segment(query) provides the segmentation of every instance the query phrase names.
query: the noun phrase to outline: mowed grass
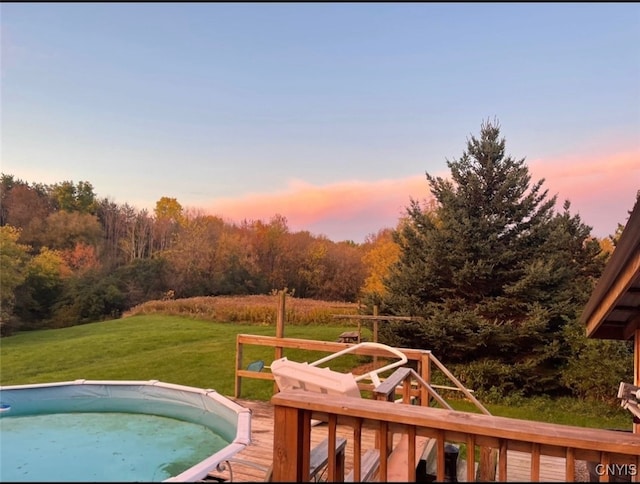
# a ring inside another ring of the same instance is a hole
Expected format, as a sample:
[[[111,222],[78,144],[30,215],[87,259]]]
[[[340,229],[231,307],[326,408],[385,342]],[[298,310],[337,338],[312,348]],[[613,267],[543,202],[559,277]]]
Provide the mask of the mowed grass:
[[[212,388],[225,395],[233,395],[236,346],[236,336],[241,333],[275,336],[275,328],[271,326],[203,321],[185,317],[154,314],[134,316],[122,319],[60,329],[29,332],[3,338],[0,342],[0,384],[5,385],[67,381],[79,379],[96,380],[155,380],[204,388]],[[284,336],[329,341],[335,341],[342,331],[353,330],[353,326],[306,326],[286,326]],[[273,382],[243,379],[242,398],[268,399],[272,395]],[[268,364],[274,359],[274,348],[252,346],[245,348],[243,362],[245,367],[251,361],[262,359]],[[328,354],[321,352],[304,352],[284,349],[285,356],[297,360],[317,359]],[[358,362],[344,358],[337,369],[344,370]]]
[[[240,333],[275,336],[275,326],[197,320],[192,317],[145,314],[116,320],[66,328],[22,333],[0,339],[0,385],[10,385],[77,380],[155,380],[203,388],[212,388],[224,395],[234,396],[234,368],[236,352],[236,335]],[[485,404],[492,414],[517,418],[597,428],[631,429],[631,415],[620,407],[598,402],[586,402],[568,398],[561,399],[535,398],[508,405]],[[285,327],[285,336],[290,337],[329,341],[335,341],[341,332],[354,329],[353,325],[323,325],[291,325]],[[243,378],[241,397],[268,401],[273,391],[273,382]],[[244,350],[243,366],[260,358],[268,364],[274,359],[274,348],[246,346]],[[349,371],[366,361],[365,357],[350,356],[334,360],[330,367],[339,371]],[[297,361],[313,361],[328,353],[284,349],[285,356]],[[456,410],[474,411],[470,402],[448,399]],[[363,328],[363,336],[371,340],[369,329]]]

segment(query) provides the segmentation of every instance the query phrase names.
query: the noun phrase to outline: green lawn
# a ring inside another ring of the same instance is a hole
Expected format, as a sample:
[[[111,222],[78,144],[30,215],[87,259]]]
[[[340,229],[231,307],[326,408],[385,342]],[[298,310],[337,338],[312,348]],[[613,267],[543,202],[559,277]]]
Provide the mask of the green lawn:
[[[22,333],[0,339],[0,384],[7,385],[64,381],[79,379],[102,380],[160,380],[165,382],[214,389],[224,395],[234,395],[234,368],[236,335],[242,333],[275,336],[275,327],[269,326],[201,321],[178,316],[140,315],[128,318],[61,329]],[[583,402],[568,398],[556,400],[537,398],[515,405],[485,405],[493,414],[512,417],[591,427],[627,429],[631,427],[631,415],[619,408],[596,402]],[[292,325],[286,327],[284,336],[329,341],[335,341],[340,333],[347,330],[353,330],[352,326]],[[266,400],[272,395],[273,382],[243,379],[242,397]],[[273,358],[273,348],[245,346],[244,365],[261,358],[268,364]],[[311,361],[327,354],[298,350],[285,350],[285,355],[294,360]],[[346,371],[358,363],[357,357],[338,359],[331,367],[340,371]],[[471,404],[463,401],[452,401],[454,409],[471,410]],[[363,329],[364,336],[372,339],[367,329]]]
[[[216,323],[175,316],[143,315],[128,318],[61,329],[26,332],[0,340],[0,384],[7,385],[64,381],[79,379],[102,380],[156,380],[204,388],[212,388],[225,395],[233,395],[236,335],[242,333],[275,336],[275,327],[233,323]],[[285,327],[285,336],[330,341],[335,341],[340,333],[354,328],[347,326],[293,326]],[[244,379],[242,397],[268,400],[272,392],[273,382]],[[262,359],[269,364],[274,358],[274,348],[250,346],[244,349],[244,366],[253,360]],[[327,353],[303,352],[291,349],[283,353],[290,358],[300,360],[321,358]],[[340,364],[346,370],[350,362],[345,358]]]

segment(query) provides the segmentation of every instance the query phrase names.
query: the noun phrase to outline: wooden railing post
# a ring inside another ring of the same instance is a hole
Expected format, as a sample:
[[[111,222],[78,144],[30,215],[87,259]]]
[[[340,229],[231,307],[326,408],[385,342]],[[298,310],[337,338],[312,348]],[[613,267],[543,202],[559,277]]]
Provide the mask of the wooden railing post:
[[[575,452],[573,448],[570,447],[566,449],[565,458],[565,474],[566,482],[571,482],[575,481]]]
[[[530,475],[531,482],[539,482],[540,478],[540,445],[536,443],[533,443],[531,449]]]
[[[484,446],[480,448],[480,457],[478,473],[478,480],[481,481],[488,482],[495,481],[496,474],[497,454],[497,450]]]
[[[353,427],[353,464],[354,482],[360,482],[362,474],[361,458],[362,448],[362,420],[363,419],[359,418],[355,420]]]
[[[471,434],[468,434],[466,439],[467,465],[466,474],[467,478],[467,482],[472,482],[476,481],[475,466],[475,435]]]
[[[237,372],[242,368],[243,352],[243,346],[239,339],[237,335],[236,340],[236,350],[235,371],[235,375],[234,398],[240,398],[241,394],[241,377]]]
[[[436,447],[437,451],[436,458],[437,465],[436,470],[436,480],[439,482],[444,482],[445,478],[445,441],[444,432],[438,429],[436,437]]]
[[[345,456],[344,451],[336,452],[337,446],[337,416],[335,415],[329,415],[328,424],[328,450],[327,473],[327,480],[330,482],[344,482],[345,472]]]
[[[420,367],[420,375],[425,382],[430,385],[431,383],[431,356],[430,352],[422,355],[419,363]],[[421,405],[426,406],[430,406],[431,397],[425,386],[421,386],[420,390],[421,394],[420,397],[420,401]]]
[[[376,441],[379,446],[380,463],[379,482],[387,482],[387,477],[388,473],[387,466],[387,458],[392,448],[392,441],[390,441],[390,435],[388,422],[381,420],[378,423],[378,432],[376,436]]]
[[[507,441],[504,439],[500,439],[499,447],[498,464],[498,480],[501,482],[507,482],[507,466],[508,462],[507,461]]]
[[[277,482],[304,482],[309,480],[310,442],[310,413],[303,410],[289,407],[274,406],[274,436],[272,481]]]

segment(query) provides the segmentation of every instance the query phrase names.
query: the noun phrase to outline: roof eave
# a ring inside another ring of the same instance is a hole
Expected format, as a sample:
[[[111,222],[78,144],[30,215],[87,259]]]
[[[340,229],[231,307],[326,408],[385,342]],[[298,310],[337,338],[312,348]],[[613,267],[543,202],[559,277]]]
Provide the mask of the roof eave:
[[[621,324],[615,329],[616,323],[610,321],[607,325],[603,325],[620,300],[640,276],[640,205],[638,197],[616,247],[588,301],[580,318],[580,323],[585,325],[587,337],[613,339],[627,339],[633,335],[633,331],[629,331],[629,323]],[[637,324],[639,318],[633,317],[630,322]]]

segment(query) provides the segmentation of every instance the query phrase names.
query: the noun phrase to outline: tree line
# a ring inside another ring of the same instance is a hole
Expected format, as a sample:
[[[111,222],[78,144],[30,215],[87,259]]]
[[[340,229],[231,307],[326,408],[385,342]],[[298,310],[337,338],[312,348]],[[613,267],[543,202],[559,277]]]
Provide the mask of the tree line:
[[[169,297],[181,298],[216,295],[264,294],[283,287],[297,297],[345,301],[356,301],[369,272],[363,257],[378,237],[372,234],[363,245],[349,241],[335,242],[321,235],[289,230],[285,216],[276,214],[269,220],[246,220],[240,223],[232,223],[194,209],[184,209],[175,198],[161,197],[152,213],[96,196],[91,183],[66,181],[52,185],[26,182],[2,173],[0,183],[0,213],[2,333],[7,334],[20,330],[61,327],[119,316],[125,310],[144,301]]]

